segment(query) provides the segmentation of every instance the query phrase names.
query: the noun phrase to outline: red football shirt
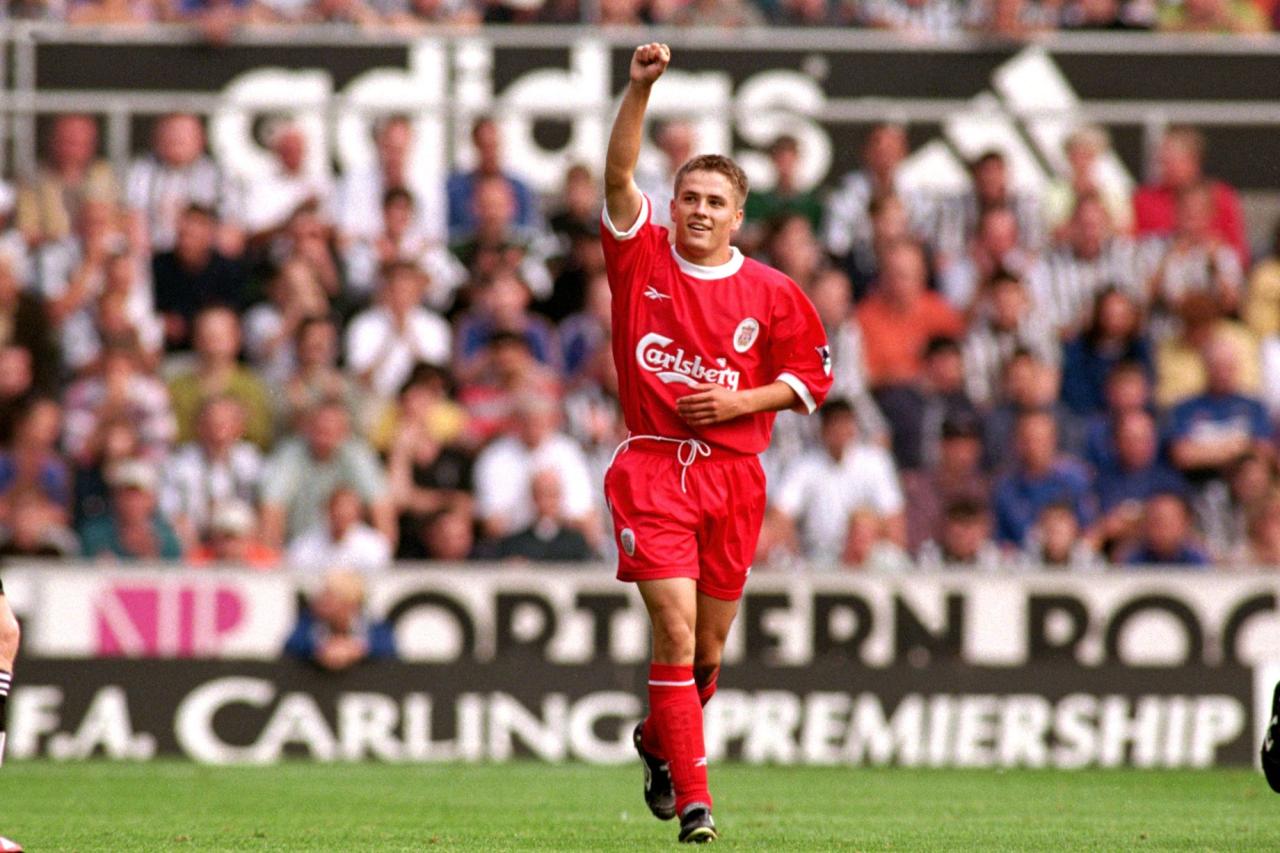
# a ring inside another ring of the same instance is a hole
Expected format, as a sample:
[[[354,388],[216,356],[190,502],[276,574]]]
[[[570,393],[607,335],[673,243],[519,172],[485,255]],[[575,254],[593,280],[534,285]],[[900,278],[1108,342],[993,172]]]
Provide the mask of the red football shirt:
[[[618,230],[603,213],[602,236],[607,271],[612,293],[612,341],[624,420],[631,434],[701,439],[716,449],[752,455],[767,449],[776,412],[759,413],[708,426],[694,428],[676,414],[675,399],[697,392],[690,386],[710,382],[736,391],[764,386],[780,380],[792,387],[809,413],[823,402],[831,386],[829,350],[824,329],[812,304],[794,281],[775,269],[745,257],[734,247],[730,262],[714,267],[696,265],[680,257],[670,243],[667,230],[650,222],[651,204],[646,196],[636,222],[626,231]]]

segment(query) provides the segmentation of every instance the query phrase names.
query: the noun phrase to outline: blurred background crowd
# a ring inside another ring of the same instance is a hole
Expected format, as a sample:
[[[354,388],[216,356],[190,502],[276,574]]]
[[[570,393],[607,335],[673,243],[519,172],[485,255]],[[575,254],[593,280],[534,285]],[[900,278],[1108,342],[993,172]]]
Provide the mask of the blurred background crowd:
[[[449,175],[429,200],[408,178],[413,125],[393,115],[375,126],[376,167],[339,175],[306,171],[306,135],[284,119],[265,131],[274,162],[269,179],[241,182],[209,158],[202,121],[185,113],[158,117],[148,150],[120,174],[103,159],[96,118],[66,113],[49,120],[39,170],[0,189],[0,555],[182,561],[187,564],[381,571],[397,560],[597,561],[615,547],[600,482],[624,430],[610,345],[610,298],[599,237],[600,179],[582,164],[566,170],[560,192],[541,198],[504,151],[500,123],[483,116],[472,127],[475,167]],[[1153,157],[1150,180],[1130,194],[1096,179],[1110,142],[1102,129],[1081,126],[1065,144],[1070,170],[1034,197],[1012,187],[1004,152],[991,149],[969,163],[969,185],[960,193],[919,193],[900,181],[908,146],[904,128],[884,123],[866,134],[859,168],[820,191],[798,190],[799,145],[784,135],[769,148],[777,185],[749,195],[739,246],[794,278],[816,304],[831,342],[836,388],[816,417],[782,414],[765,460],[771,504],[756,565],[783,570],[970,568],[985,570],[1280,566],[1280,495],[1274,427],[1280,414],[1280,245],[1251,246],[1236,190],[1204,172],[1204,139],[1194,127],[1170,126]],[[693,124],[673,120],[658,127],[642,187],[664,212],[674,169],[699,148]],[[352,2],[225,4],[238,14],[299,14]],[[68,15],[117,5],[69,3]],[[170,14],[199,14],[205,4],[182,3]]]
[[[898,31],[923,40],[946,39],[969,32],[1016,40],[1055,30],[1147,30],[1202,33],[1258,33],[1280,27],[1280,5],[1273,0],[671,0],[669,0],[11,0],[0,6],[0,19],[68,22],[87,25],[140,25],[156,22],[191,23],[215,41],[223,40],[241,26],[308,24],[335,24],[404,32],[437,25],[467,26],[488,23],[567,24],[587,23],[606,26],[689,25],[728,27],[765,25],[874,28]]]

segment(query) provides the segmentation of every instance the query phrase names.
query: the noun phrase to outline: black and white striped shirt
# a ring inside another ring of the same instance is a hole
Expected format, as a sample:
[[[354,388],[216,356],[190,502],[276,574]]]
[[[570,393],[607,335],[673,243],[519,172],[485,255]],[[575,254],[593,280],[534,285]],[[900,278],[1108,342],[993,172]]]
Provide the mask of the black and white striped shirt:
[[[1088,324],[1097,294],[1111,285],[1129,294],[1140,304],[1146,303],[1145,290],[1151,267],[1151,255],[1128,238],[1116,237],[1108,241],[1095,258],[1079,257],[1069,245],[1060,246],[1041,258],[1032,268],[1028,276],[1033,302],[1058,334],[1079,330]]]
[[[206,155],[178,169],[150,154],[135,161],[129,170],[126,186],[126,202],[130,208],[141,212],[145,219],[153,252],[171,251],[175,242],[178,219],[185,208],[193,204],[209,207],[222,219],[235,221],[239,219],[235,196],[218,166]]]

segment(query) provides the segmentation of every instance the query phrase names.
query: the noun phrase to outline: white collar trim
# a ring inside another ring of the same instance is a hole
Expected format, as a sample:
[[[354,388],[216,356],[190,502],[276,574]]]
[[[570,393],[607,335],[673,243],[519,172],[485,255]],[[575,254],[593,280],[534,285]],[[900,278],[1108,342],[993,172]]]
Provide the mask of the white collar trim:
[[[715,280],[727,278],[738,273],[744,262],[744,257],[736,246],[731,246],[731,258],[723,264],[714,266],[699,265],[687,260],[680,255],[673,243],[671,249],[672,255],[680,270],[691,277],[706,280]]]

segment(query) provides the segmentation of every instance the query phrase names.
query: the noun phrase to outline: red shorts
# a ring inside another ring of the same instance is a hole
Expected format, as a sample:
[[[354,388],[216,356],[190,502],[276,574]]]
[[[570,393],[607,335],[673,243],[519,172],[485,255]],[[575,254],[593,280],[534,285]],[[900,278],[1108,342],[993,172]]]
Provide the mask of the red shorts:
[[[678,577],[695,578],[699,592],[731,602],[740,598],[755,555],[765,510],[765,475],[756,455],[728,455],[714,449],[709,457],[700,457],[687,468],[682,489],[682,465],[677,459],[677,446],[637,439],[620,453],[605,475],[605,494],[611,510],[619,559],[618,580],[631,582]]]

